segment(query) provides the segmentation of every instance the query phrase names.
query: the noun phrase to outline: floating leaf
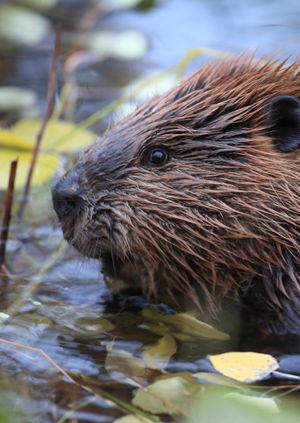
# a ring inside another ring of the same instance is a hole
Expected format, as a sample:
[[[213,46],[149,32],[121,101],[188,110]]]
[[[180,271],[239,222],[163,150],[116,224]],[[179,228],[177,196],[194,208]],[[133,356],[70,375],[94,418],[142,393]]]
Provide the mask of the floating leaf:
[[[153,346],[149,346],[144,349],[143,358],[145,362],[147,367],[153,369],[158,369],[162,370],[166,367],[171,357],[175,354],[177,350],[177,346],[176,342],[172,336],[167,334],[160,338]]]
[[[134,357],[133,355],[126,351],[118,349],[109,350],[105,362],[105,367],[108,373],[110,373],[111,377],[118,380],[122,379],[127,378],[145,377],[146,373],[145,364],[143,360],[137,357]]]
[[[231,352],[227,353],[215,355],[210,355],[209,358],[215,369],[224,375],[241,382],[250,383],[257,381],[262,380],[279,367],[277,360],[270,355],[250,352]]]
[[[78,319],[75,323],[75,327],[87,334],[93,335],[94,336],[108,332],[109,332],[113,330],[115,326],[108,320],[104,318],[96,317],[83,317]]]
[[[114,31],[103,31],[92,34],[88,39],[87,46],[102,58],[115,57],[128,60],[135,60],[140,58],[147,52],[148,44],[144,35],[137,31],[133,30],[128,30],[117,33]]]
[[[199,384],[191,377],[190,378],[181,376],[171,375],[170,377],[166,377],[153,383],[146,388],[141,388],[137,390],[133,399],[132,403],[136,406],[146,411],[154,413],[163,413],[179,415],[185,415],[189,413],[194,400],[194,396],[199,393],[202,389],[201,385]]]
[[[165,314],[156,310],[148,309],[142,310],[142,315],[146,318],[152,321],[168,324],[172,327],[172,334],[175,338],[182,339],[180,335],[186,335],[188,339],[202,338],[206,338],[220,340],[226,340],[230,339],[229,335],[225,333],[218,330],[212,326],[201,321],[190,315],[186,313],[180,313],[172,315]]]
[[[4,39],[12,43],[26,45],[34,44],[38,42],[46,35],[50,28],[47,19],[35,12],[17,6],[9,5],[0,5],[0,38]]]
[[[34,92],[30,90],[22,88],[9,86],[2,86],[0,89],[0,111],[17,111],[23,109],[27,109],[33,106],[36,100],[36,96]]]

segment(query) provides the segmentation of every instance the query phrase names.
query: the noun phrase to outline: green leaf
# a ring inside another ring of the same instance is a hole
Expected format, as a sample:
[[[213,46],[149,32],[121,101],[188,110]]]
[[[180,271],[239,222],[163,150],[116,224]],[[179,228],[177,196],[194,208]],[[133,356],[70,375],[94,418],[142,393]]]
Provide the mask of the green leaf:
[[[136,406],[146,411],[154,413],[163,413],[179,415],[188,415],[194,400],[194,396],[202,390],[201,385],[195,381],[192,377],[188,378],[189,377],[178,376],[175,374],[157,381],[145,388],[141,388],[137,390],[133,399],[132,403]]]
[[[236,393],[228,392],[228,390],[212,388],[208,388],[195,398],[194,407],[191,408],[191,417],[184,422],[187,423],[203,423],[214,422],[230,423],[234,422],[243,423],[299,423],[299,407],[295,404],[291,403],[289,408],[289,406],[279,410],[278,406],[274,400],[269,398],[247,395],[243,395]]]
[[[244,404],[248,406],[252,406],[259,410],[265,411],[269,413],[277,414],[280,412],[278,406],[275,401],[275,400],[271,398],[254,396],[246,395],[238,393],[233,392],[225,395],[225,399],[226,398],[237,400],[242,404]]]

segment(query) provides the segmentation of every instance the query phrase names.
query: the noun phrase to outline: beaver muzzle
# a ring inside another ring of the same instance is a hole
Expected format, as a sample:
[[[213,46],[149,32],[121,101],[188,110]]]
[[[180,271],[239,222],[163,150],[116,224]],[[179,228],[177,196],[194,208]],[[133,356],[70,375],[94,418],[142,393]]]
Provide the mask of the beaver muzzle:
[[[62,178],[56,183],[52,189],[52,196],[53,206],[55,210],[60,221],[65,218],[76,218],[81,211],[83,210],[84,206],[84,201],[82,193],[79,185],[76,180],[76,176],[73,171],[69,172]]]

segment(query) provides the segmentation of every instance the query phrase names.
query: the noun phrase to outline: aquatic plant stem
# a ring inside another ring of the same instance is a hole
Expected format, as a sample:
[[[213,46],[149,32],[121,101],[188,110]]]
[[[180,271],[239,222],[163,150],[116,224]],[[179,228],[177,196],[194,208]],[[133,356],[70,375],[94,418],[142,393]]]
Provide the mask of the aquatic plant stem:
[[[0,274],[5,262],[6,245],[8,237],[10,223],[11,217],[11,211],[13,202],[14,190],[15,181],[17,168],[18,160],[11,161],[10,169],[8,185],[4,201],[4,207],[2,225],[0,237]]]
[[[18,218],[22,219],[28,200],[32,178],[37,159],[39,153],[42,140],[44,134],[48,123],[52,115],[54,109],[55,103],[55,96],[57,84],[57,59],[59,55],[59,52],[61,40],[61,32],[60,27],[57,27],[55,31],[54,47],[51,59],[49,78],[48,84],[47,101],[47,107],[46,112],[42,121],[41,127],[37,135],[36,140],[35,147],[33,151],[32,158],[25,185],[21,202],[20,207],[18,211]]]

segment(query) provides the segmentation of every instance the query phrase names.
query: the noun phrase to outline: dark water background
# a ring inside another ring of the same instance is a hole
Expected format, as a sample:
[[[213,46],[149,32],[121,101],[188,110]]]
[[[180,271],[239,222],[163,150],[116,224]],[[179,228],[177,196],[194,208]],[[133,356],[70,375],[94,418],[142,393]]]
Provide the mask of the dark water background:
[[[29,207],[26,229],[14,222],[9,245],[9,266],[18,275],[13,277],[3,299],[5,306],[9,308],[36,279],[40,278],[41,282],[21,307],[13,320],[3,321],[1,332],[2,338],[43,349],[66,371],[94,378],[116,395],[130,402],[132,388],[124,382],[112,379],[105,369],[106,347],[113,341],[115,347],[139,356],[143,345],[156,341],[157,337],[141,328],[144,319],[136,312],[111,309],[103,315],[109,293],[103,284],[99,264],[94,262],[84,262],[68,247],[51,266],[49,260],[62,244],[62,236],[56,224],[48,196],[36,204],[36,198]],[[150,45],[149,51],[142,60],[131,62],[111,60],[78,69],[77,78],[81,87],[90,88],[98,87],[105,94],[93,99],[84,95],[77,104],[76,117],[79,121],[120,95],[122,89],[130,85],[136,77],[169,67],[179,62],[188,49],[199,47],[208,47],[223,51],[239,53],[246,51],[297,57],[300,38],[300,0],[271,1],[187,0],[165,0],[146,12],[129,10],[112,14],[104,19],[103,25],[119,29],[135,28],[146,34]],[[2,371],[2,382],[8,389],[10,400],[28,416],[27,421],[36,422],[69,421],[65,412],[85,399],[88,403],[72,414],[81,422],[110,422],[122,413],[111,404],[99,399],[91,403],[87,394],[80,394],[38,354],[1,346],[0,364]],[[2,76],[2,84],[20,86],[33,89],[38,94],[41,112],[44,108],[52,34],[38,47],[11,52],[5,58],[12,63],[11,71]],[[198,341],[183,344],[169,366],[169,371],[201,370],[200,359],[208,353],[215,353],[234,349],[236,344]],[[295,343],[281,345],[280,341],[264,345],[264,350],[272,353],[297,352]],[[97,331],[97,319],[100,315],[115,325],[113,330],[101,331],[101,320]],[[208,57],[202,57],[189,65],[188,72],[192,71]],[[74,12],[80,3],[70,0],[64,4]],[[41,275],[41,268],[48,263],[47,272]],[[95,127],[100,131],[105,127],[103,123]]]

